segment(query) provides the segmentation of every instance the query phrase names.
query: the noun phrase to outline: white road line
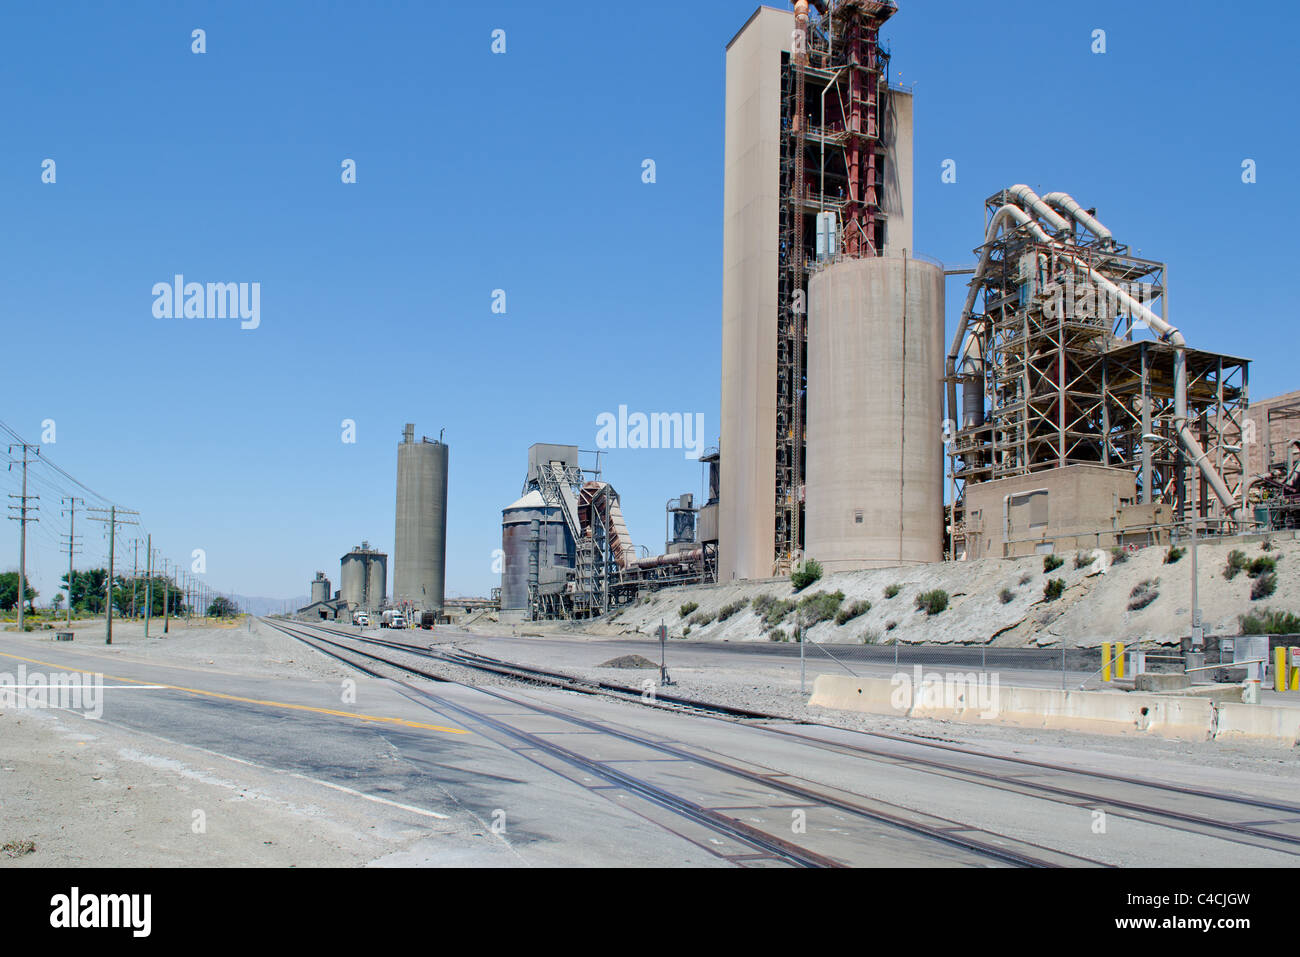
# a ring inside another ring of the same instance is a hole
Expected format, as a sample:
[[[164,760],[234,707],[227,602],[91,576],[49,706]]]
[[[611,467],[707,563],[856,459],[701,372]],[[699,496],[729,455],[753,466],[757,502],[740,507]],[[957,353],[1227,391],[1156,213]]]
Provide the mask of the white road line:
[[[317,779],[293,771],[290,776],[371,801],[383,804],[414,813],[442,820],[449,819],[448,815],[394,801],[352,789],[348,787]]]

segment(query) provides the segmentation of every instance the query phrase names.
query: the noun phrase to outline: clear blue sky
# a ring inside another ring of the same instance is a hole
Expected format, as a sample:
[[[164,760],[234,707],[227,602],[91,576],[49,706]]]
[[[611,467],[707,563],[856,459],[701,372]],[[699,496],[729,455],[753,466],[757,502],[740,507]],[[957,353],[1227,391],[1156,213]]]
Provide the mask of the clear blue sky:
[[[594,445],[596,415],[617,410],[703,412],[709,445],[718,438],[724,46],[754,10],[754,0],[604,4],[316,3],[44,4],[5,8],[0,36],[0,306],[4,311],[0,418],[34,441],[45,418],[58,423],[50,458],[116,503],[139,509],[158,546],[173,560],[204,547],[213,586],[250,595],[300,596],[317,568],[337,581],[339,556],[363,539],[392,552],[396,448],[405,421],[451,445],[448,594],[486,594],[502,508],[517,496],[532,441]],[[1072,193],[1133,247],[1171,264],[1172,317],[1196,347],[1250,356],[1255,397],[1296,389],[1293,280],[1297,241],[1296,12],[1291,3],[904,1],[887,31],[897,80],[916,85],[917,251],[960,265],[981,240],[983,198],[1014,181]],[[701,468],[678,451],[624,450],[605,456],[606,477],[620,490],[633,540],[661,550],[665,500],[701,488]],[[243,332],[235,322],[154,319],[151,287],[181,272],[190,280],[261,282],[261,328]],[[66,524],[46,499],[30,572],[47,602],[65,562],[53,547]],[[5,522],[0,568],[17,567],[17,526]],[[949,327],[965,290],[958,278],[949,285]],[[1240,182],[1244,158],[1258,161],[1258,184]],[[357,161],[357,184],[339,182],[344,158]],[[940,183],[943,160],[957,160],[958,183]],[[492,290],[507,291],[507,315],[491,313]],[[656,160],[658,183],[641,183],[642,159]],[[357,444],[340,441],[342,419],[357,421]],[[206,30],[206,54],[191,53],[192,29]],[[57,161],[57,183],[41,183],[43,159]],[[1096,28],[1107,30],[1107,54],[1090,52]],[[495,28],[506,30],[507,54],[490,52]],[[92,528],[84,564],[105,551]]]

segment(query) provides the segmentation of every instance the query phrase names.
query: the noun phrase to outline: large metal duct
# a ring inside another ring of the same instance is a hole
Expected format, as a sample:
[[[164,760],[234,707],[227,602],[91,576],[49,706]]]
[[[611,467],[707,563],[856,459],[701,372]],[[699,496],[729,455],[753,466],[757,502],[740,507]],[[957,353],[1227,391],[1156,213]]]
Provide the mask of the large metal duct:
[[[832,571],[936,562],[942,559],[943,463],[940,431],[943,407],[944,274],[940,265],[906,258],[868,258],[842,261],[824,269],[811,278],[809,296],[806,555]]]
[[[396,516],[393,580],[393,598],[399,602],[409,602],[418,609],[440,611],[444,603],[448,472],[448,448],[443,442],[426,439],[415,442],[414,425],[407,423],[398,453]]]
[[[574,547],[561,510],[546,503],[540,491],[534,489],[502,511],[502,543],[503,557],[501,587],[501,609],[506,610],[524,609],[528,607],[530,567],[534,558],[534,537],[536,541],[537,580],[539,584],[560,581],[573,566]]]

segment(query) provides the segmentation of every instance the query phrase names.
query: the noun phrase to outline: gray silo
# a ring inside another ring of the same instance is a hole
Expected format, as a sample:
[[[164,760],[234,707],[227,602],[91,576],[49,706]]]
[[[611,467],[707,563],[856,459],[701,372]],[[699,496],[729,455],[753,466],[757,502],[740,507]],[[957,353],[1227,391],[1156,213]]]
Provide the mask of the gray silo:
[[[914,258],[879,257],[847,260],[823,268],[810,279],[807,372],[806,556],[819,561],[828,572],[939,562],[942,558],[943,455],[944,267]]]
[[[387,595],[387,556],[378,552],[374,552],[367,557],[367,567],[366,606],[373,610],[381,609],[385,603]]]
[[[413,424],[406,424],[398,455],[393,597],[396,602],[410,602],[415,608],[440,611],[443,605],[445,584],[446,520],[448,477],[448,448],[443,442],[423,438],[419,443],[415,441]]]
[[[311,603],[314,604],[329,600],[331,583],[325,576],[324,572],[318,571],[315,578],[311,583]]]
[[[560,508],[546,504],[540,491],[534,488],[502,511],[502,549],[503,553],[501,599],[501,610],[515,610],[528,608],[530,569],[535,553],[538,585],[561,583],[573,566],[574,546]],[[537,547],[534,553],[534,536]]]
[[[355,609],[365,607],[366,569],[366,559],[362,549],[358,548],[341,557],[340,597],[350,608]]]

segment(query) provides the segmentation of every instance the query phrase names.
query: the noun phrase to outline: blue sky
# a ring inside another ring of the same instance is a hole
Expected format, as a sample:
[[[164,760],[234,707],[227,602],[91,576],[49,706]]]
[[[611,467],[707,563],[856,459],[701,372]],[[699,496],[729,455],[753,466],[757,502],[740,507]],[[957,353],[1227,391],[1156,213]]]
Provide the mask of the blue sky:
[[[173,561],[203,547],[214,587],[254,595],[300,596],[317,568],[337,581],[339,556],[362,540],[392,551],[396,447],[405,421],[451,445],[448,594],[486,594],[502,508],[517,496],[531,442],[595,445],[595,416],[619,409],[703,413],[709,445],[718,439],[724,46],[756,7],[752,0],[657,4],[399,3],[44,4],[4,10],[0,32],[0,302],[4,311],[0,419],[35,441],[46,418],[58,423],[50,458],[116,503],[139,509],[156,543]],[[955,265],[973,262],[986,196],[1015,181],[1072,193],[1137,251],[1170,262],[1172,319],[1196,346],[1250,357],[1256,398],[1295,389],[1292,212],[1297,206],[1295,10],[1291,4],[969,2],[905,0],[885,34],[893,49],[895,79],[916,87],[917,250]],[[603,456],[606,477],[619,489],[633,540],[661,550],[665,500],[701,488],[701,468],[677,450],[622,450]],[[261,282],[261,326],[153,317],[151,287],[179,273],[194,281]],[[47,600],[65,563],[54,547],[66,524],[44,499],[43,526],[34,536],[30,575]],[[0,568],[17,567],[17,528],[6,522]],[[957,278],[947,290],[950,328],[965,290]],[[943,160],[957,161],[958,183],[940,183]],[[357,184],[340,183],[341,162],[356,160]],[[1242,184],[1241,162],[1257,161],[1258,183]],[[207,53],[191,53],[192,29],[205,29]],[[492,314],[492,290],[506,290],[507,314]],[[1107,31],[1107,53],[1091,53],[1093,29]],[[41,183],[43,159],[56,160],[57,183]],[[342,419],[356,420],[357,443],[342,443]],[[491,32],[506,30],[507,53],[493,55]],[[641,182],[643,159],[657,162],[657,183]],[[106,551],[91,529],[84,563]]]

